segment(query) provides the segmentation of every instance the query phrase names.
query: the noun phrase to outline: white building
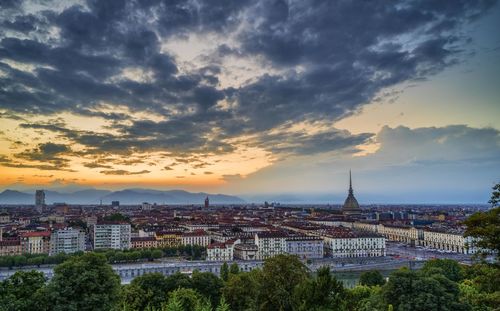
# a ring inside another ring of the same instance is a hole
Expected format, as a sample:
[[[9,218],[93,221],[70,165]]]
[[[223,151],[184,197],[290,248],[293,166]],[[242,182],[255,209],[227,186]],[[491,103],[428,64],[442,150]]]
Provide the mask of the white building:
[[[232,261],[234,257],[234,248],[235,244],[239,243],[239,240],[233,240],[223,243],[218,242],[208,245],[207,250],[207,261]]]
[[[62,229],[56,230],[51,234],[50,245],[50,255],[61,253],[66,253],[68,254],[86,250],[85,249],[85,233],[79,229],[71,228]]]
[[[258,249],[257,245],[253,244],[242,243],[240,244],[236,244],[234,247],[234,258],[242,260],[255,260],[257,257],[258,253]]]
[[[325,254],[329,257],[351,258],[356,257],[374,257],[385,256],[386,254],[385,238],[371,233],[358,233],[354,232],[349,229],[341,227],[336,227],[329,230],[322,231],[320,235],[324,241]]]
[[[423,240],[421,241],[421,245],[427,247],[440,250],[453,252],[467,254],[474,254],[477,250],[474,244],[474,239],[471,237],[464,237],[462,232],[451,232],[432,230],[423,230]]]
[[[181,240],[182,238],[182,245],[193,245],[208,246],[210,243],[211,238],[209,234],[203,230],[197,230],[193,232],[186,232],[182,233]]]
[[[131,246],[131,225],[127,223],[115,222],[109,222],[107,223],[99,223],[94,226],[94,249],[129,249]]]
[[[320,258],[324,258],[324,244],[323,239],[319,237],[309,236],[291,236],[286,238],[286,252],[290,254],[297,255],[300,259]]]
[[[257,259],[262,260],[281,254],[287,253],[287,244],[286,239],[289,235],[283,232],[260,232],[255,234],[255,243],[258,248]]]

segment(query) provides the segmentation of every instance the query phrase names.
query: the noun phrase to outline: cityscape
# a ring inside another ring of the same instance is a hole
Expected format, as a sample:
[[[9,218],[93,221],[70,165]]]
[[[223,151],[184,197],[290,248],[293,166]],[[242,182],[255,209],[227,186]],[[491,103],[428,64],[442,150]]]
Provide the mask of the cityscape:
[[[395,1],[323,0],[0,0],[0,311],[500,311],[500,0],[401,0]]]

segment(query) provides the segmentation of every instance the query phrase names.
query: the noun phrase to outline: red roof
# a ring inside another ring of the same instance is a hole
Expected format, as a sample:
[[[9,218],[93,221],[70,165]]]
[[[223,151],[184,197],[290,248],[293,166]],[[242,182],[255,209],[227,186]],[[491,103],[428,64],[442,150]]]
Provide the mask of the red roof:
[[[21,237],[50,237],[51,233],[50,231],[39,231],[37,232],[25,232],[21,233]]]

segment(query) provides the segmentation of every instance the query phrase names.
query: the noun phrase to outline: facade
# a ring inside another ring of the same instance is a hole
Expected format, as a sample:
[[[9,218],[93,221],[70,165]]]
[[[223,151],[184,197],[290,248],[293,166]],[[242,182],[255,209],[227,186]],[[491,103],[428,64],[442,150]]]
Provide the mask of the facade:
[[[158,247],[158,243],[155,237],[132,237],[131,240],[131,248],[137,249],[152,248],[156,248]]]
[[[323,239],[319,237],[309,236],[292,236],[286,238],[286,252],[290,254],[297,255],[300,259],[324,258],[324,244]]]
[[[256,259],[258,255],[258,249],[257,245],[253,244],[242,243],[240,244],[236,244],[234,247],[234,251],[233,251],[235,260],[236,259],[245,260],[256,260]]]
[[[386,255],[386,251],[385,238],[381,236],[369,233],[356,233],[346,228],[340,227],[336,227],[321,233],[324,243],[325,252],[328,257],[348,258],[363,257],[378,257]]]
[[[182,238],[182,245],[193,245],[208,246],[210,243],[211,239],[209,234],[203,230],[197,230],[193,232],[186,232],[182,233],[181,240]]]
[[[85,249],[85,233],[79,229],[73,228],[66,228],[62,229],[56,230],[51,234],[50,245],[50,254],[53,255],[60,253],[64,253],[68,254],[86,250]]]
[[[233,244],[229,243],[211,243],[207,248],[207,261],[232,261],[233,259]]]
[[[0,223],[2,224],[9,223],[11,221],[10,216],[8,213],[0,213]]]
[[[287,247],[286,239],[288,236],[288,234],[281,232],[260,232],[255,235],[255,244],[257,245],[258,249],[257,259],[261,260],[269,258],[277,255],[286,253]]]
[[[31,254],[48,254],[50,251],[50,243],[51,231],[40,231],[38,232],[23,232],[20,236],[21,249],[22,253]]]
[[[474,254],[477,250],[474,244],[474,240],[470,237],[464,237],[463,233],[455,232],[434,231],[428,230],[423,230],[423,239],[420,244],[423,246],[431,248],[440,250],[453,252],[467,254]]]
[[[21,243],[20,239],[1,239],[0,242],[0,256],[11,256],[20,255],[22,254],[22,250]]]
[[[182,233],[179,231],[163,231],[159,232],[156,232],[156,238],[158,246],[159,247],[173,247],[180,246],[182,243],[182,237],[181,239]]]
[[[94,226],[94,249],[121,249],[119,250],[129,249],[131,246],[131,225],[127,223],[121,223],[117,222],[115,223],[99,223]]]

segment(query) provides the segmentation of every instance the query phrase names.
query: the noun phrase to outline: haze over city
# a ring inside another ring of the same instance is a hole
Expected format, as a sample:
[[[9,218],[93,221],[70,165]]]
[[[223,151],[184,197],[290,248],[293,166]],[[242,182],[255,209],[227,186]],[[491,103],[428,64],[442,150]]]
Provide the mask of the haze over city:
[[[2,1],[0,13],[0,189],[31,191],[38,189],[74,190],[91,188],[113,190],[140,188],[163,190],[180,189],[241,196],[248,201],[292,197],[299,201],[342,203],[347,192],[349,168],[353,171],[353,188],[360,203],[486,203],[500,172],[500,90],[497,85],[500,78],[500,6],[494,1],[405,1],[398,3],[344,1],[219,1]]]

